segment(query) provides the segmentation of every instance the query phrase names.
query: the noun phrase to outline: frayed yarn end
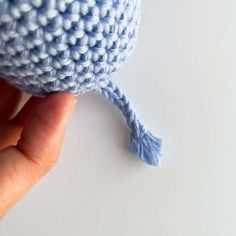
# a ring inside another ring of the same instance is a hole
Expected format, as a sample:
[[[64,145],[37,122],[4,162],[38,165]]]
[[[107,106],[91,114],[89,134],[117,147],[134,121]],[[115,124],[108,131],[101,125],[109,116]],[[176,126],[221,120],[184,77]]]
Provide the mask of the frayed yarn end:
[[[123,114],[127,122],[127,124],[131,131],[130,144],[129,148],[130,152],[137,156],[140,159],[151,165],[160,167],[160,163],[161,149],[162,140],[156,137],[149,132],[140,121],[137,116],[128,99],[121,91],[116,85],[114,85],[112,81],[109,81],[104,87],[100,87],[95,90],[103,95],[107,99],[113,103]]]
[[[142,135],[136,136],[138,135],[132,132],[131,133],[130,141],[130,145],[129,149],[131,153],[135,155],[140,159],[151,165],[159,167],[160,166],[160,162],[161,150],[162,140],[154,136],[148,131],[146,131]]]

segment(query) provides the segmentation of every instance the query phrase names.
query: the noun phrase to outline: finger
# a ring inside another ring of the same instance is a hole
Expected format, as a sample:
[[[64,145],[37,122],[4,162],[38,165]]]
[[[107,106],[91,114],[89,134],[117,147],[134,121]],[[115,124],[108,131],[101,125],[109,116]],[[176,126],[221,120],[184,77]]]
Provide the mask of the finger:
[[[3,149],[0,153],[0,199],[0,215],[3,215],[7,210],[10,207],[41,177],[46,174],[49,169],[54,165],[57,160],[66,124],[67,123],[75,103],[75,98],[73,95],[64,93],[50,95],[42,100],[30,117],[22,132],[21,137],[16,146]]]
[[[54,162],[53,158],[56,158],[60,147],[64,132],[65,127],[68,120],[70,116],[75,103],[75,99],[74,95],[66,93],[56,93],[42,100],[39,106],[32,115],[30,119],[25,127],[22,132],[21,137],[17,145],[18,150],[22,152],[28,158],[39,165],[43,164],[47,165],[50,161]]]
[[[16,145],[16,144],[19,139],[23,128],[29,119],[32,113],[42,99],[41,97],[34,97],[32,96],[26,103],[16,116],[16,117],[10,120],[6,123],[4,125],[0,126],[0,149],[12,145]]]
[[[14,118],[13,121],[14,122],[20,126],[25,126],[29,119],[32,114],[37,106],[38,106],[43,99],[43,97],[38,97],[32,96],[26,103],[23,107]]]
[[[21,99],[22,95],[22,93],[17,89],[10,85],[4,80],[0,78],[0,123],[3,123],[7,121],[14,113]]]

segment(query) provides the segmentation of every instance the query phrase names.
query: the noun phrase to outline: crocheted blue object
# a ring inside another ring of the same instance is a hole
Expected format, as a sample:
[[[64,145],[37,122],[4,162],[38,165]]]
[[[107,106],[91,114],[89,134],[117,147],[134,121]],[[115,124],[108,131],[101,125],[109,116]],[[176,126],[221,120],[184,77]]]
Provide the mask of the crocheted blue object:
[[[131,130],[130,151],[151,165],[158,165],[159,161],[161,141],[150,133],[141,123],[125,95],[108,79],[120,66],[132,52],[135,44],[140,16],[140,0],[0,0],[0,73],[3,78],[16,87],[35,95],[45,95],[53,92],[62,91],[70,92],[78,95],[90,91],[97,91],[118,107],[124,115]]]

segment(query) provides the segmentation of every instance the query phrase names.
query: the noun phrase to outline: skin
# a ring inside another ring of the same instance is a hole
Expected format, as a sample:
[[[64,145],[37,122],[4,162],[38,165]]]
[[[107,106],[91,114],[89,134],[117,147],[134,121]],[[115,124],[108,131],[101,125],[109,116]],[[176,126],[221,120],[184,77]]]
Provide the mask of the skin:
[[[76,100],[74,95],[67,93],[55,93],[42,98],[32,96],[28,100],[15,116],[16,110],[22,100],[22,93],[17,89],[9,85],[0,78],[0,218],[2,218],[13,205],[41,178],[54,166],[58,158],[66,126],[74,108]]]

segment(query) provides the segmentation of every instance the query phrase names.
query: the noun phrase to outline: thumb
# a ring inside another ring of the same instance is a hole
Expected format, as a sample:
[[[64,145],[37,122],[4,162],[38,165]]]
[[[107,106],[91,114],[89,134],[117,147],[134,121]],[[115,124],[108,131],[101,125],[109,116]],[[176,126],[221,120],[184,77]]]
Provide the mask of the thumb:
[[[55,93],[44,98],[34,110],[22,131],[21,136],[16,146],[8,147],[0,151],[0,217],[41,177],[47,173],[57,161],[66,125],[69,119],[75,104],[75,99],[74,95],[66,93]]]

